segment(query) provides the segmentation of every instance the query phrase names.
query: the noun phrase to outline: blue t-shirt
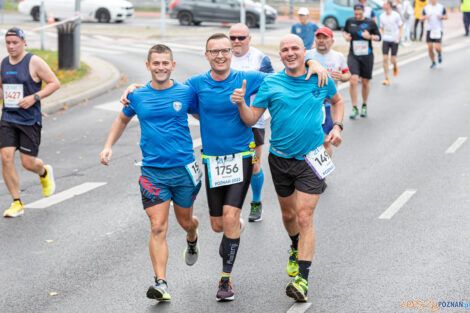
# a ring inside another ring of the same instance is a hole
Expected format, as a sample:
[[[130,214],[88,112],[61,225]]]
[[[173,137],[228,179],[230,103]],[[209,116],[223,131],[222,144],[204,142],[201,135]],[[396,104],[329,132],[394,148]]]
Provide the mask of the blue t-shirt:
[[[166,168],[184,166],[194,161],[193,149],[193,145],[188,124],[187,113],[195,113],[196,109],[196,96],[193,90],[188,86],[175,82],[173,86],[164,90],[157,90],[152,88],[150,82],[143,87],[136,90],[128,95],[129,107],[124,107],[123,112],[128,118],[137,115],[139,120],[141,129],[141,134],[140,145],[143,157],[142,165],[151,167]]]
[[[186,83],[193,88],[197,95],[203,153],[209,156],[219,156],[242,152],[249,150],[249,144],[253,139],[253,134],[251,128],[246,126],[241,119],[238,109],[237,104],[231,102],[231,96],[234,90],[242,87],[243,80],[246,79],[246,88],[245,101],[249,106],[250,100],[250,96],[257,92],[266,75],[265,73],[250,71],[239,71],[231,69],[228,77],[222,81],[216,81],[210,77],[210,71],[193,77],[187,80]]]
[[[294,24],[291,29],[291,33],[294,34],[298,35],[303,41],[304,45],[307,50],[311,49],[314,42],[315,37],[315,33],[319,28],[315,23],[307,22],[307,24],[303,25],[299,23]]]
[[[318,85],[318,76],[313,74],[308,81],[305,80],[306,76],[294,77],[288,76],[284,70],[271,76],[267,77],[261,86],[252,105],[256,107],[268,108],[271,116],[271,152],[281,157],[295,157],[299,159],[317,147],[323,144],[325,135],[322,128],[323,116],[322,108],[325,98],[331,99],[337,92],[334,82],[330,77],[328,80],[328,84],[321,88]]]

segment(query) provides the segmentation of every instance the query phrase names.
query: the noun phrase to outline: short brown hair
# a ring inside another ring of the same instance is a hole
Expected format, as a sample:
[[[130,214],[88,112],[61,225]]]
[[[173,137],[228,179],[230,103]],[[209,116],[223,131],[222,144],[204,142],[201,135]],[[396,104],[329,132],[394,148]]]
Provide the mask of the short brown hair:
[[[162,54],[165,53],[170,54],[171,61],[173,61],[173,57],[172,50],[167,46],[163,44],[158,44],[153,46],[149,49],[148,54],[147,60],[150,61],[151,55],[154,53]]]
[[[226,39],[230,42],[230,40],[228,36],[226,34],[222,33],[216,33],[212,35],[207,39],[206,44],[206,51],[207,49],[207,48],[209,41],[219,39],[225,38]]]

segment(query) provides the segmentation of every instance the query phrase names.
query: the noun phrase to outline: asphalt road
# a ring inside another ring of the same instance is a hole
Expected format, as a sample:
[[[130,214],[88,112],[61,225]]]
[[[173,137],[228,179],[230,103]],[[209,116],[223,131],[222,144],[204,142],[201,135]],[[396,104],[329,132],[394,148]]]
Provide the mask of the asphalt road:
[[[317,246],[310,276],[308,312],[412,312],[418,310],[400,307],[404,301],[418,300],[445,301],[469,301],[469,260],[469,157],[470,147],[466,141],[453,153],[445,152],[459,137],[469,137],[470,101],[467,87],[468,82],[470,42],[460,39],[450,42],[444,53],[444,63],[430,71],[428,58],[418,56],[400,68],[400,73],[387,88],[380,85],[383,75],[377,74],[372,82],[368,119],[347,120],[350,104],[347,88],[340,91],[346,102],[344,142],[334,153],[335,171],[328,179],[328,189],[322,196],[314,217],[317,236]],[[168,235],[170,253],[167,276],[173,300],[169,303],[157,303],[145,297],[145,291],[152,282],[153,274],[147,248],[149,222],[142,209],[137,181],[141,171],[135,164],[141,157],[138,143],[140,132],[138,122],[132,122],[113,150],[113,160],[108,168],[100,164],[98,158],[110,127],[119,109],[119,89],[83,104],[44,118],[40,157],[54,166],[58,194],[85,183],[106,183],[54,205],[26,209],[24,218],[0,219],[0,312],[286,312],[290,309],[305,312],[303,307],[292,307],[293,301],[285,296],[284,287],[289,280],[285,272],[290,241],[284,230],[267,162],[267,144],[263,158],[265,181],[263,196],[264,215],[262,222],[246,225],[233,274],[233,285],[237,298],[232,303],[216,303],[215,298],[221,265],[218,249],[221,236],[210,229],[204,187],[195,204],[195,214],[199,217],[201,256],[196,266],[186,267],[182,258],[186,237],[171,214]],[[144,82],[150,79],[144,68],[146,49],[151,43],[137,40],[102,38],[97,41],[91,35],[82,42],[84,50],[105,58],[117,66],[131,81]],[[174,46],[177,66],[173,77],[179,81],[208,70],[208,65],[197,46],[181,41]],[[31,205],[42,198],[38,178],[23,170],[19,170],[23,202]],[[390,219],[379,219],[402,194],[411,196]],[[0,182],[0,202],[5,208],[11,201],[4,184]],[[191,131],[195,142],[199,137],[199,128],[193,124]],[[250,206],[246,200],[242,215],[246,221]],[[442,308],[440,312],[462,312],[465,310]]]

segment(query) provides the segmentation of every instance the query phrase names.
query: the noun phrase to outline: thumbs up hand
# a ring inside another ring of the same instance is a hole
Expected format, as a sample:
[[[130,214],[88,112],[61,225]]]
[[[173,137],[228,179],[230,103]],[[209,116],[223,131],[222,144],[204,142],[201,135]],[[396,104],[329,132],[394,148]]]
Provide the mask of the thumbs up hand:
[[[238,105],[245,104],[245,99],[244,99],[246,92],[246,81],[244,78],[242,85],[242,87],[234,90],[232,96],[231,95],[231,100],[232,102],[237,104]]]

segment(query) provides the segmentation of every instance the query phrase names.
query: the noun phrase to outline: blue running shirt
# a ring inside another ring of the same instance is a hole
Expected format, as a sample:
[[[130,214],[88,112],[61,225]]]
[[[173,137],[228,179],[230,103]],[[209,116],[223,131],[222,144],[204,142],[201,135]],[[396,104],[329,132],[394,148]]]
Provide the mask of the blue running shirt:
[[[219,156],[232,154],[247,151],[249,150],[249,144],[253,139],[253,134],[251,128],[246,126],[241,119],[238,109],[237,104],[231,102],[231,96],[234,90],[242,87],[242,83],[245,78],[247,82],[246,87],[245,101],[249,106],[250,100],[250,96],[257,92],[266,75],[265,73],[250,71],[245,72],[232,69],[229,75],[224,81],[216,81],[211,78],[210,71],[193,77],[187,80],[186,83],[193,88],[197,95],[203,153],[209,156]]]
[[[268,108],[271,116],[271,147],[270,151],[280,157],[295,157],[299,159],[317,147],[323,144],[325,135],[322,128],[323,116],[322,108],[325,98],[331,99],[337,92],[334,82],[330,77],[327,84],[322,88],[318,87],[318,76],[313,74],[309,80],[305,80],[306,76],[294,77],[288,76],[284,70],[271,76],[267,77],[261,86],[254,101],[253,106],[264,108]],[[281,154],[275,151],[281,151]]]
[[[187,114],[196,112],[196,96],[191,88],[175,81],[173,86],[164,90],[156,90],[151,87],[150,83],[128,95],[129,107],[124,107],[122,111],[128,118],[137,115],[139,120],[141,129],[141,134],[140,145],[143,157],[142,165],[151,167],[166,168],[184,166],[194,161],[193,149],[193,145],[188,124]]]

